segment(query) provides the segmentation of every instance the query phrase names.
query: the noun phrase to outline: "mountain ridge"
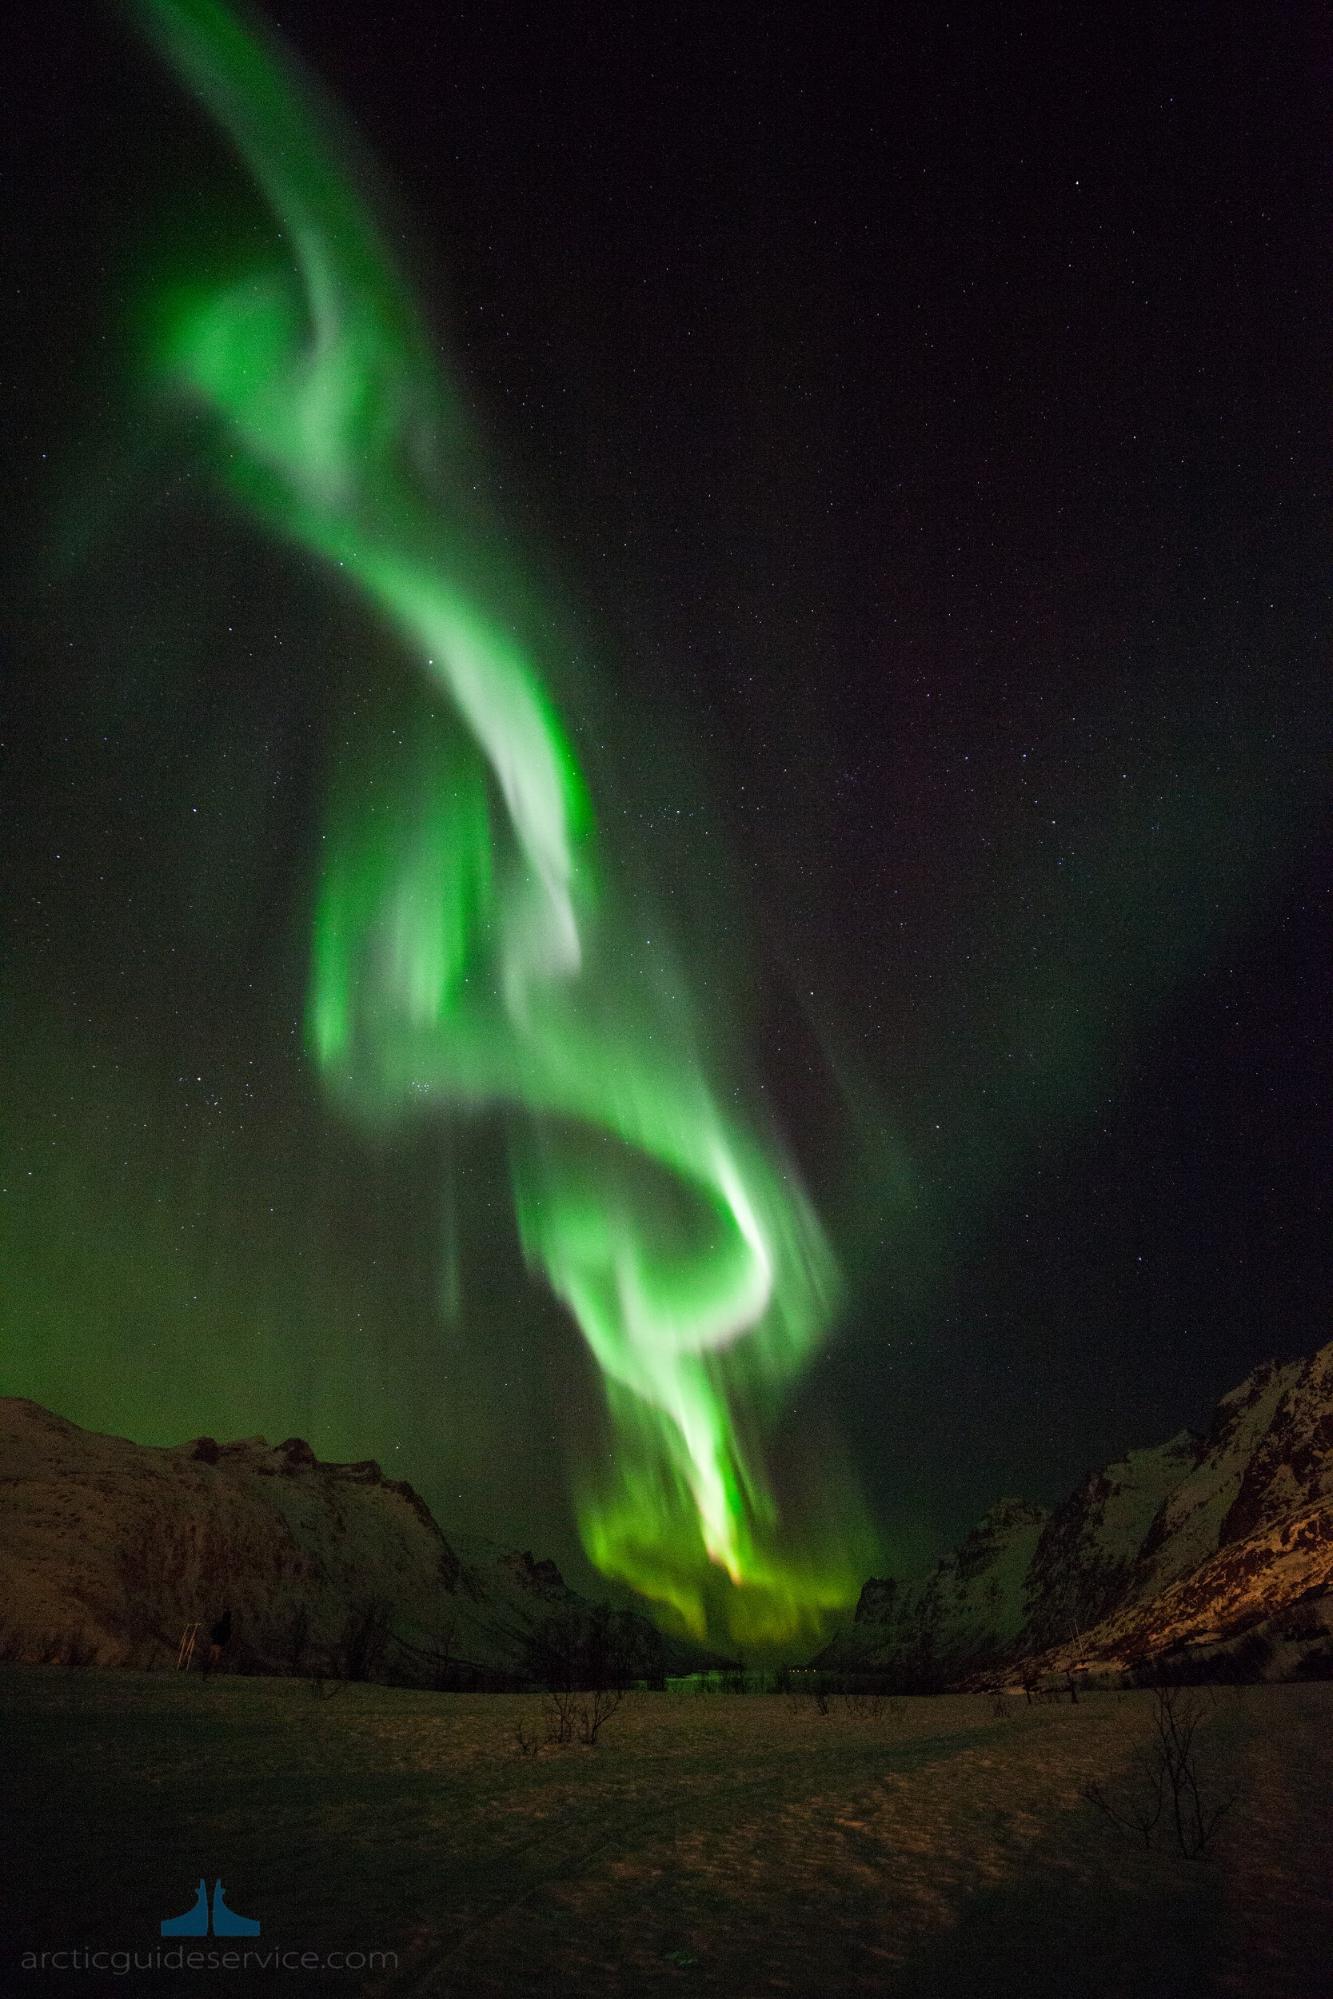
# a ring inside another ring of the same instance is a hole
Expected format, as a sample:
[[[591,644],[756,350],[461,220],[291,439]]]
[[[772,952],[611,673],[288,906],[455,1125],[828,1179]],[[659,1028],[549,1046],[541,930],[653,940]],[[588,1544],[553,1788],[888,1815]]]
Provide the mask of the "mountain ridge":
[[[882,1674],[918,1684],[966,1684],[1007,1672],[1136,1671],[1184,1654],[1197,1660],[1258,1639],[1271,1646],[1289,1639],[1290,1614],[1300,1609],[1308,1643],[1323,1649],[1333,1637],[1333,1345],[1332,1341],[1306,1360],[1264,1362],[1220,1399],[1202,1435],[1184,1430],[1162,1444],[1132,1451],[1090,1473],[1052,1514],[1018,1500],[997,1502],[955,1550],[922,1575],[872,1579],[863,1587],[851,1626],[835,1636],[815,1660],[820,1667]]]
[[[174,1663],[184,1633],[197,1624],[204,1636],[226,1610],[233,1614],[226,1663],[239,1670],[382,1678],[438,1686],[519,1684],[562,1671],[604,1671],[650,1679],[719,1662],[702,1648],[664,1636],[643,1615],[592,1603],[568,1587],[555,1562],[474,1538],[448,1537],[415,1487],[387,1475],[376,1461],[323,1462],[303,1438],[222,1442],[206,1436],[162,1447],[90,1431],[23,1397],[0,1398],[0,1655],[11,1659],[151,1668]]]

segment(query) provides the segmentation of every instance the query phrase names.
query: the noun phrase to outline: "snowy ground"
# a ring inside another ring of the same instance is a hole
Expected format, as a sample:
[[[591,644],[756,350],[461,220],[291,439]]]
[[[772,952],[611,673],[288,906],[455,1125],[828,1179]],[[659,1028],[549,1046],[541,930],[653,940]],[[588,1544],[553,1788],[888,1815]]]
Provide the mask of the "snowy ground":
[[[982,1696],[894,1701],[873,1717],[770,1697],[630,1695],[594,1750],[575,1745],[520,1754],[514,1728],[540,1733],[540,1697],[435,1695],[347,1685],[321,1700],[302,1682],[8,1668],[0,1672],[0,1726],[20,1809],[6,1812],[0,1990],[143,1993],[355,1991],[373,1995],[724,1995],[888,1994],[927,1998],[1163,1998],[1208,1993],[1322,1999],[1333,1993],[1333,1684],[1267,1687],[1212,1694],[1197,1743],[1205,1793],[1240,1792],[1206,1862],[1131,1846],[1080,1795],[1089,1780],[1129,1798],[1134,1754],[1149,1735],[1150,1695],[1089,1693],[1076,1707],[1012,1705],[1000,1718]],[[158,1921],[190,1904],[199,1875],[223,1877],[230,1906],[263,1922],[256,1943],[192,1943],[198,1950],[394,1951],[393,1972],[67,1970],[46,1978],[22,1970],[24,1952],[77,1947],[161,1951]]]

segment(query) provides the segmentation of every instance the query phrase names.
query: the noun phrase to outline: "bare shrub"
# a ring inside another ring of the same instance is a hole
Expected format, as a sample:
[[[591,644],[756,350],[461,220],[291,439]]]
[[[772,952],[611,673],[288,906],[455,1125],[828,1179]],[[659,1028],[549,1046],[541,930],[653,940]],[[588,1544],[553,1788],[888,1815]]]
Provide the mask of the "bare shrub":
[[[624,1696],[620,1688],[602,1688],[585,1694],[556,1689],[547,1696],[546,1709],[546,1742],[557,1745],[568,1744],[576,1739],[586,1746],[595,1746],[602,1728],[621,1706]]]
[[[542,1745],[540,1736],[528,1734],[524,1724],[520,1720],[512,1733],[518,1753],[525,1757],[537,1756]]]
[[[599,1690],[624,1686],[642,1678],[652,1684],[664,1684],[660,1635],[650,1631],[643,1621],[602,1603],[587,1608],[567,1607],[541,1618],[526,1634],[526,1677],[535,1684],[558,1692]]]
[[[317,1667],[311,1674],[307,1683],[313,1697],[320,1700],[327,1700],[339,1691],[344,1683],[341,1674],[327,1672],[323,1667]]]
[[[623,1702],[623,1691],[618,1688],[596,1690],[582,1702],[578,1718],[579,1738],[586,1746],[595,1746],[600,1729],[617,1711]]]
[[[574,1739],[576,1698],[571,1691],[556,1689],[549,1694],[545,1703],[546,1739],[549,1743],[560,1745],[568,1743]]]
[[[883,1695],[877,1692],[857,1691],[849,1691],[843,1697],[844,1710],[849,1716],[859,1719],[878,1719],[886,1710],[887,1704]]]
[[[1150,1851],[1156,1835],[1188,1858],[1204,1858],[1224,1817],[1239,1800],[1236,1792],[1206,1803],[1201,1791],[1195,1737],[1206,1712],[1204,1702],[1193,1689],[1167,1683],[1153,1692],[1153,1741],[1136,1757],[1137,1781],[1132,1791],[1112,1799],[1098,1784],[1087,1784],[1082,1795],[1122,1833],[1141,1842]]]

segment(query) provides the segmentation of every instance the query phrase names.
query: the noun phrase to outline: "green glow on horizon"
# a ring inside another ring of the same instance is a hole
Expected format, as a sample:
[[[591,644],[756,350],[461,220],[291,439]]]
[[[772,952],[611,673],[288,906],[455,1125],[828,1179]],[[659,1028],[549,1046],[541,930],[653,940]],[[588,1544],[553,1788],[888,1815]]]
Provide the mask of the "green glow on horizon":
[[[838,1291],[834,1256],[788,1160],[744,1115],[674,953],[618,883],[576,755],[544,680],[552,620],[450,495],[466,417],[431,352],[410,298],[291,63],[214,0],[139,0],[153,38],[238,149],[279,224],[291,260],[243,279],[165,287],[154,301],[149,370],[213,414],[219,471],[268,527],[342,573],[377,609],[437,696],[436,713],[382,781],[339,800],[331,818],[313,925],[309,1044],[330,1088],[356,1116],[382,1124],[416,1113],[499,1112],[510,1126],[514,1200],[524,1254],[571,1312],[603,1374],[617,1455],[610,1476],[587,1477],[577,1497],[589,1557],[657,1602],[683,1627],[761,1643],[817,1631],[822,1614],[851,1602],[868,1567],[872,1542],[846,1480],[839,1480],[838,1517],[801,1536],[782,1521],[760,1458],[761,1432],[828,1326]]]

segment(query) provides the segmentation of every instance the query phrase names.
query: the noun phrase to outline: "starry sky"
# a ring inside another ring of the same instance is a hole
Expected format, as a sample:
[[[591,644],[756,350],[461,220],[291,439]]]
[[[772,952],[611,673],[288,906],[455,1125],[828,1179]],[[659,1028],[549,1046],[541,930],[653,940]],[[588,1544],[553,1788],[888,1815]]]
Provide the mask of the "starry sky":
[[[843,1438],[897,1568],[937,1553],[1002,1492],[1055,1503],[1092,1464],[1205,1419],[1213,1400],[1262,1359],[1310,1351],[1328,1335],[1321,1141],[1327,1118],[1326,827],[1319,792],[1326,622],[1326,26],[1313,6],[754,8],[524,8],[296,0],[271,15],[364,137],[390,233],[472,402],[493,506],[578,635],[574,726],[612,746],[602,810],[697,944],[699,989],[741,993],[750,1054],[836,1245],[847,1283],[837,1328],[785,1412],[777,1441]],[[598,1446],[598,1380],[564,1314],[522,1267],[499,1136],[426,1124],[372,1139],[341,1121],[313,1076],[302,1033],[322,799],[352,719],[383,700],[393,641],[307,561],[242,518],[136,380],[131,359],[142,288],[177,254],[234,260],[271,228],[240,166],[112,9],[84,9],[12,39],[16,330],[8,362],[8,664],[3,691],[5,1095],[0,1190],[3,1380],[82,1423],[161,1443],[196,1434],[307,1435],[323,1457],[375,1457],[419,1486],[447,1526],[538,1548],[583,1577],[566,1489],[570,1456]]]

